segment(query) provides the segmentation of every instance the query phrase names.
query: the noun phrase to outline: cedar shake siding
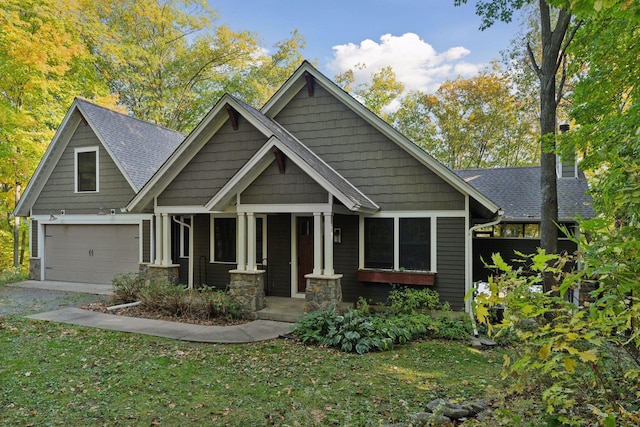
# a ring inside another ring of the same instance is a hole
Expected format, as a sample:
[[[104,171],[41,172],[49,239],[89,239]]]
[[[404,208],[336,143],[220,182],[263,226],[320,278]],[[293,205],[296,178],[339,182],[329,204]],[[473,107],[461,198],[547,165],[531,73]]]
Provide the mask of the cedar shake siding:
[[[290,160],[285,160],[285,173],[280,173],[276,162],[271,163],[268,167],[241,195],[241,203],[246,204],[295,204],[318,203],[326,203],[328,199],[328,193],[309,176]]]
[[[267,254],[268,258],[267,262],[265,282],[265,292],[267,296],[291,297],[291,215],[287,214],[267,215]]]
[[[99,208],[103,206],[116,209],[116,214],[120,213],[119,208],[127,205],[134,195],[134,192],[93,131],[89,126],[79,125],[76,129],[59,161],[51,174],[33,207],[33,214],[47,215],[51,212],[57,215],[62,208],[66,214],[97,214]],[[74,149],[83,147],[98,147],[99,192],[75,193],[75,158]]]
[[[274,119],[355,186],[379,205],[382,210],[442,210],[465,209],[464,196],[364,120],[321,87],[317,86],[313,97],[308,96],[306,89],[302,89]]]
[[[232,125],[228,122],[205,144],[189,163],[167,187],[158,198],[158,204],[164,206],[187,205],[205,205],[255,153],[266,141],[266,137],[240,116],[239,130],[233,130]]]

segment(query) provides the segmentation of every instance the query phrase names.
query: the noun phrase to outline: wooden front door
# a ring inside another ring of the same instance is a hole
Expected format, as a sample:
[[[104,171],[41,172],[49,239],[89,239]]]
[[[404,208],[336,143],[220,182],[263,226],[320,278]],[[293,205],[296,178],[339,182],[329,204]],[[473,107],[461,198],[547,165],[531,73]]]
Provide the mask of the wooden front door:
[[[302,293],[305,292],[306,286],[306,280],[304,276],[313,272],[314,256],[313,252],[314,244],[314,221],[313,217],[297,217],[297,242],[298,274],[298,292]]]

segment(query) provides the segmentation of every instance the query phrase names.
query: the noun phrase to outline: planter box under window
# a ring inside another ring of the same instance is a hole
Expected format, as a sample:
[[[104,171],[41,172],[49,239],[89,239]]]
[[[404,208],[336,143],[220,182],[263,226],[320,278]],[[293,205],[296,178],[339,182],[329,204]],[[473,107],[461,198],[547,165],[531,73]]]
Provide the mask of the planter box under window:
[[[389,270],[363,269],[358,271],[358,280],[361,282],[388,283],[395,284],[433,286],[435,281],[435,273],[419,271],[403,271]]]

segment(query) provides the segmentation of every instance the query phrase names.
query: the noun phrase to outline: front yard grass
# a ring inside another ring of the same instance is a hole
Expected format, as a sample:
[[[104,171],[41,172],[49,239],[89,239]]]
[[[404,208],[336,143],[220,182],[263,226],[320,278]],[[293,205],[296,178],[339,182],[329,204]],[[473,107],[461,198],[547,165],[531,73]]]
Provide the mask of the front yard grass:
[[[397,347],[390,351],[357,355],[287,340],[280,340],[244,345],[200,344],[23,319],[15,316],[0,317],[0,425],[285,425],[298,426],[353,425],[374,425],[407,420],[410,413],[424,410],[425,404],[438,397],[462,401],[494,396],[502,365],[502,352],[498,350],[479,351],[468,346],[466,342],[420,341]]]

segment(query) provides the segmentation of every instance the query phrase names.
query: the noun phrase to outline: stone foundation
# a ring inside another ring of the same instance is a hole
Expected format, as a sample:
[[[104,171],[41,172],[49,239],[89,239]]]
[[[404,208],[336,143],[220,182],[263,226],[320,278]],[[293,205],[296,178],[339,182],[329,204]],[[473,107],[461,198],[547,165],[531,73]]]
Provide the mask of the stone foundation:
[[[235,270],[230,270],[230,274],[229,293],[241,306],[247,316],[255,318],[257,311],[266,308],[266,299],[264,291],[264,270],[249,271]]]
[[[156,280],[166,280],[171,283],[176,285],[179,284],[179,265],[174,264],[169,266],[149,264],[140,264],[140,274],[145,275],[147,284]]]
[[[306,280],[305,299],[304,312],[308,313],[320,310],[323,311],[334,309],[338,310],[342,300],[341,279],[344,275],[334,275],[328,276],[311,274],[305,276]]]
[[[29,279],[31,280],[35,280],[40,281],[41,279],[41,259],[39,258],[30,258],[29,263]]]

